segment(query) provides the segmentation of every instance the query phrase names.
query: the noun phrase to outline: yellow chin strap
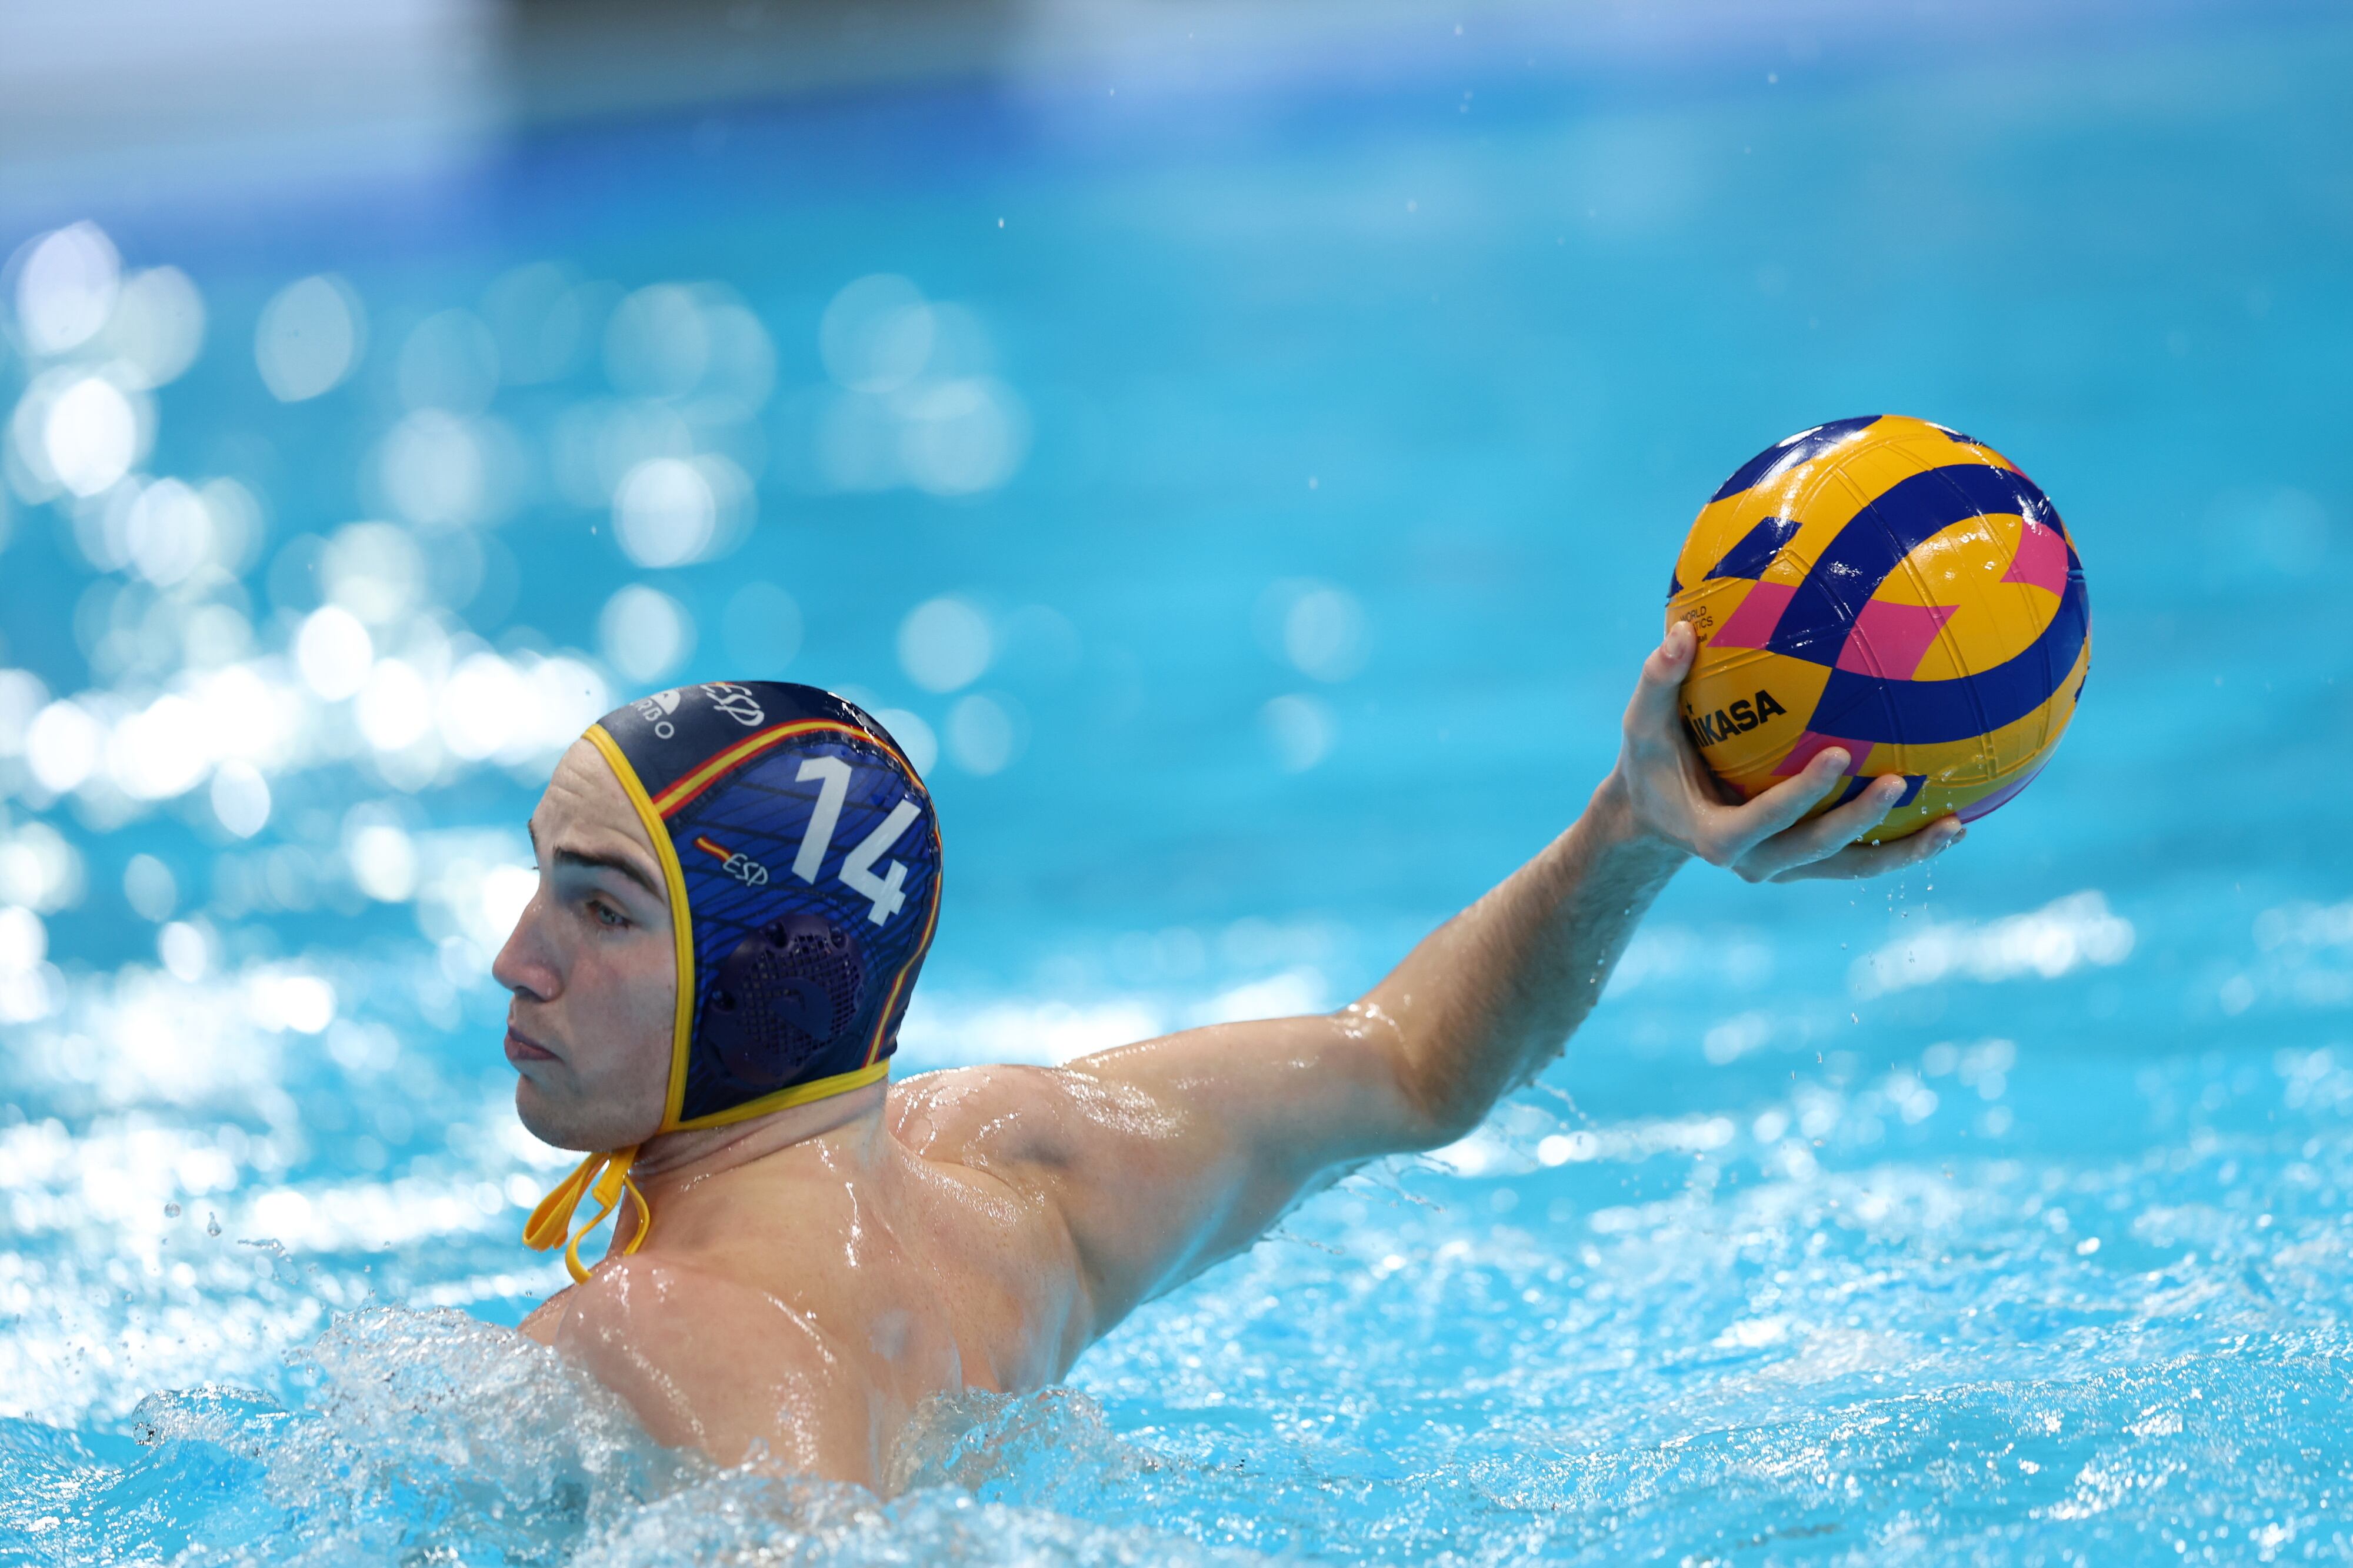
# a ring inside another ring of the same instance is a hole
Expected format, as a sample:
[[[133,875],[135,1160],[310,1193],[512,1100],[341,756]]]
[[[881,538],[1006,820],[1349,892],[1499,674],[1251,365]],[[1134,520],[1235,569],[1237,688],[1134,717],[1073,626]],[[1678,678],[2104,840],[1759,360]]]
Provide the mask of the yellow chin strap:
[[[617,1209],[624,1195],[636,1202],[639,1221],[633,1236],[617,1248],[623,1256],[638,1251],[651,1232],[652,1214],[645,1197],[628,1173],[639,1149],[634,1145],[618,1151],[592,1153],[538,1204],[526,1224],[523,1239],[532,1249],[544,1252],[562,1245],[566,1267],[575,1282],[586,1282],[590,1273],[578,1256],[580,1242]],[[594,1216],[574,1233],[570,1228],[577,1205],[591,1194],[600,1205]]]

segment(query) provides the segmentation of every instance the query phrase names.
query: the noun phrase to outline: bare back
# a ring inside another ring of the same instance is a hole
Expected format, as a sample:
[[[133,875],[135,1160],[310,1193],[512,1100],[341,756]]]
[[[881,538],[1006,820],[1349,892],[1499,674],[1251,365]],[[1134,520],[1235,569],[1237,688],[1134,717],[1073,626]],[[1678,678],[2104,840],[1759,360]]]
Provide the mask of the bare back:
[[[571,1355],[630,1403],[656,1438],[738,1461],[758,1441],[776,1469],[882,1486],[894,1437],[926,1398],[971,1387],[1014,1394],[1043,1385],[1063,1373],[1087,1340],[1088,1311],[1069,1229],[1035,1179],[1029,1157],[1040,1117],[1030,1068],[977,1068],[926,1075],[895,1086],[873,1115],[659,1194],[659,1225],[638,1253],[612,1258],[531,1315],[522,1331]]]

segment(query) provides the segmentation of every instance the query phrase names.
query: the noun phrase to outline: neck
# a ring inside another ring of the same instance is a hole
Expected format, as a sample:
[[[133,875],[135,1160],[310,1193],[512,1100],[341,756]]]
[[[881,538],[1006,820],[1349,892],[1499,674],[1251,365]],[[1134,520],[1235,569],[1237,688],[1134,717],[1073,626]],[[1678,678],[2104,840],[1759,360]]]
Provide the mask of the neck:
[[[724,1126],[660,1133],[642,1143],[631,1173],[650,1201],[683,1192],[707,1179],[800,1145],[821,1142],[829,1155],[846,1162],[856,1172],[876,1164],[883,1145],[881,1117],[888,1086],[885,1080],[846,1093]]]

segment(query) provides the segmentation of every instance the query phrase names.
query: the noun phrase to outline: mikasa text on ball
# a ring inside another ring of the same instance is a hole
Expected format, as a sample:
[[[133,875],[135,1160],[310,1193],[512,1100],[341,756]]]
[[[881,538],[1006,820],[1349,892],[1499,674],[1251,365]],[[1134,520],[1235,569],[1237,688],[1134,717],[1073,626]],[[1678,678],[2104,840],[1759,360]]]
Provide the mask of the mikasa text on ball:
[[[2029,478],[1993,448],[1925,420],[1889,416],[1837,420],[1793,436],[1743,465],[1701,510],[1684,543],[1670,585],[1668,619],[1691,622],[1699,647],[1683,690],[1685,722],[1711,768],[1746,796],[1758,795],[1831,746],[1849,752],[1848,777],[1820,809],[1853,798],[1873,776],[1903,774],[1906,792],[1871,840],[1902,837],[1951,812],[1969,822],[2017,795],[2046,763],[2073,713],[2089,668],[2090,617],[2082,562],[2054,507]]]

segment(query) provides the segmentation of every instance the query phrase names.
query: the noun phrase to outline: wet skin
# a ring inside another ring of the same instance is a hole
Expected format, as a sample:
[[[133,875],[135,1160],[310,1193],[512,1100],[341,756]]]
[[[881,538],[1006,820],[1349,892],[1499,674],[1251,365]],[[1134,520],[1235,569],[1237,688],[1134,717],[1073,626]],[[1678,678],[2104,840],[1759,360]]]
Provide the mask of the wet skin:
[[[892,1443],[923,1399],[968,1387],[1017,1394],[1051,1382],[1135,1306],[1250,1247],[1298,1200],[1368,1159],[1452,1142],[1560,1054],[1659,889],[1694,857],[1753,880],[1873,876],[1920,863],[1962,836],[1950,819],[1884,846],[1855,844],[1902,793],[1893,777],[1808,820],[1849,762],[1834,750],[1756,801],[1736,805],[1704,768],[1680,724],[1676,693],[1694,648],[1681,625],[1647,660],[1625,716],[1620,762],[1568,831],[1419,945],[1366,996],[1332,1015],[1218,1026],[1106,1051],[1055,1069],[1006,1065],[930,1073],[724,1128],[659,1135],[676,984],[668,913],[653,849],[604,759],[584,742],[565,753],[532,819],[541,885],[493,967],[512,995],[507,1052],[518,1070],[517,1111],[533,1133],[561,1147],[603,1151],[644,1142],[635,1171],[658,1219],[640,1251],[610,1258],[528,1318],[523,1332],[572,1356],[628,1402],[657,1439],[738,1461],[888,1489]]]

